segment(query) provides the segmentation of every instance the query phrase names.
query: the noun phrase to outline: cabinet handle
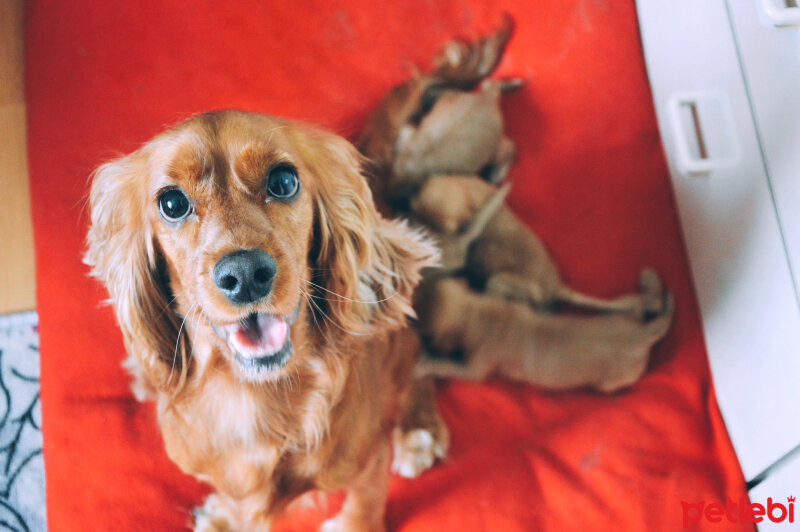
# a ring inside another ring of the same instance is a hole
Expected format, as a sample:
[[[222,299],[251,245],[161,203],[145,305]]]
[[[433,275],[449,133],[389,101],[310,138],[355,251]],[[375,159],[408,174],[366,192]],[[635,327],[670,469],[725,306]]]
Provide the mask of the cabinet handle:
[[[800,26],[800,4],[795,0],[758,0],[759,7],[770,23],[776,26]],[[783,6],[779,7],[776,2],[780,2]]]
[[[740,148],[731,106],[726,94],[716,89],[692,92],[683,92],[672,94],[668,100],[668,110],[674,138],[676,161],[679,172],[686,176],[706,176],[719,169],[734,166],[740,161]]]

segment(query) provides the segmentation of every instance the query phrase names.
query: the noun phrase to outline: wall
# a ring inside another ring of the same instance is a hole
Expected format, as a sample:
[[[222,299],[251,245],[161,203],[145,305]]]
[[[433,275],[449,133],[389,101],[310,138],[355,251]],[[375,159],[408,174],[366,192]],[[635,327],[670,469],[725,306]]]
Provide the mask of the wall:
[[[22,46],[23,0],[1,0],[0,5],[0,140],[0,232],[0,314],[33,309],[35,305],[34,262],[26,151],[25,107],[23,85],[23,50]]]

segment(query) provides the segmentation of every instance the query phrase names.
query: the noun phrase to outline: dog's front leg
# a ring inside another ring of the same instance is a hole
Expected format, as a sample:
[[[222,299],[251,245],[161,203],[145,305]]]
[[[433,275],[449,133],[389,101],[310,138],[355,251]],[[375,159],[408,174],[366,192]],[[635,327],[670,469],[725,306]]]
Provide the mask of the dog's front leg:
[[[390,450],[388,439],[383,438],[366,466],[346,490],[346,498],[339,514],[333,518],[324,522],[320,528],[320,532],[385,532],[384,512],[389,480],[389,472]]]
[[[437,458],[444,458],[449,447],[449,431],[437,407],[435,399],[435,384],[432,377],[413,379],[405,398],[399,421],[393,432],[393,454],[392,471],[408,478],[416,477],[431,467]]]

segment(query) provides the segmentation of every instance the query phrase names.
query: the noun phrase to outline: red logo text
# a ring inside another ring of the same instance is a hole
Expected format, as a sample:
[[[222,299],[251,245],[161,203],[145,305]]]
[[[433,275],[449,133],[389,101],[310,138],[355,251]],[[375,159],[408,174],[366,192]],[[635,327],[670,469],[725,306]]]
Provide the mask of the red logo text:
[[[765,504],[751,503],[743,496],[738,502],[726,497],[725,505],[719,502],[711,502],[706,505],[706,501],[693,502],[681,501],[683,516],[683,527],[687,528],[690,523],[698,523],[704,520],[711,523],[718,523],[724,520],[735,523],[759,523],[766,520],[776,523],[795,523],[795,496],[788,496],[785,503],[775,501],[770,496]]]

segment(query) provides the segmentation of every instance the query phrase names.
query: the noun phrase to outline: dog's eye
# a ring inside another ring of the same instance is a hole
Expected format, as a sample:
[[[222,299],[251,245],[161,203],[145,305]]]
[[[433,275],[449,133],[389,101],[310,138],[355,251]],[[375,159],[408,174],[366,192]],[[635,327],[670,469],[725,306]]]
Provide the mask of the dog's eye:
[[[167,221],[172,222],[176,222],[181,220],[188,216],[192,211],[191,203],[185,193],[181,190],[176,188],[172,188],[161,193],[158,199],[159,211],[162,217]]]
[[[289,199],[295,196],[298,192],[300,183],[295,169],[291,166],[287,165],[280,165],[270,170],[267,179],[267,189],[270,195],[279,199]]]

